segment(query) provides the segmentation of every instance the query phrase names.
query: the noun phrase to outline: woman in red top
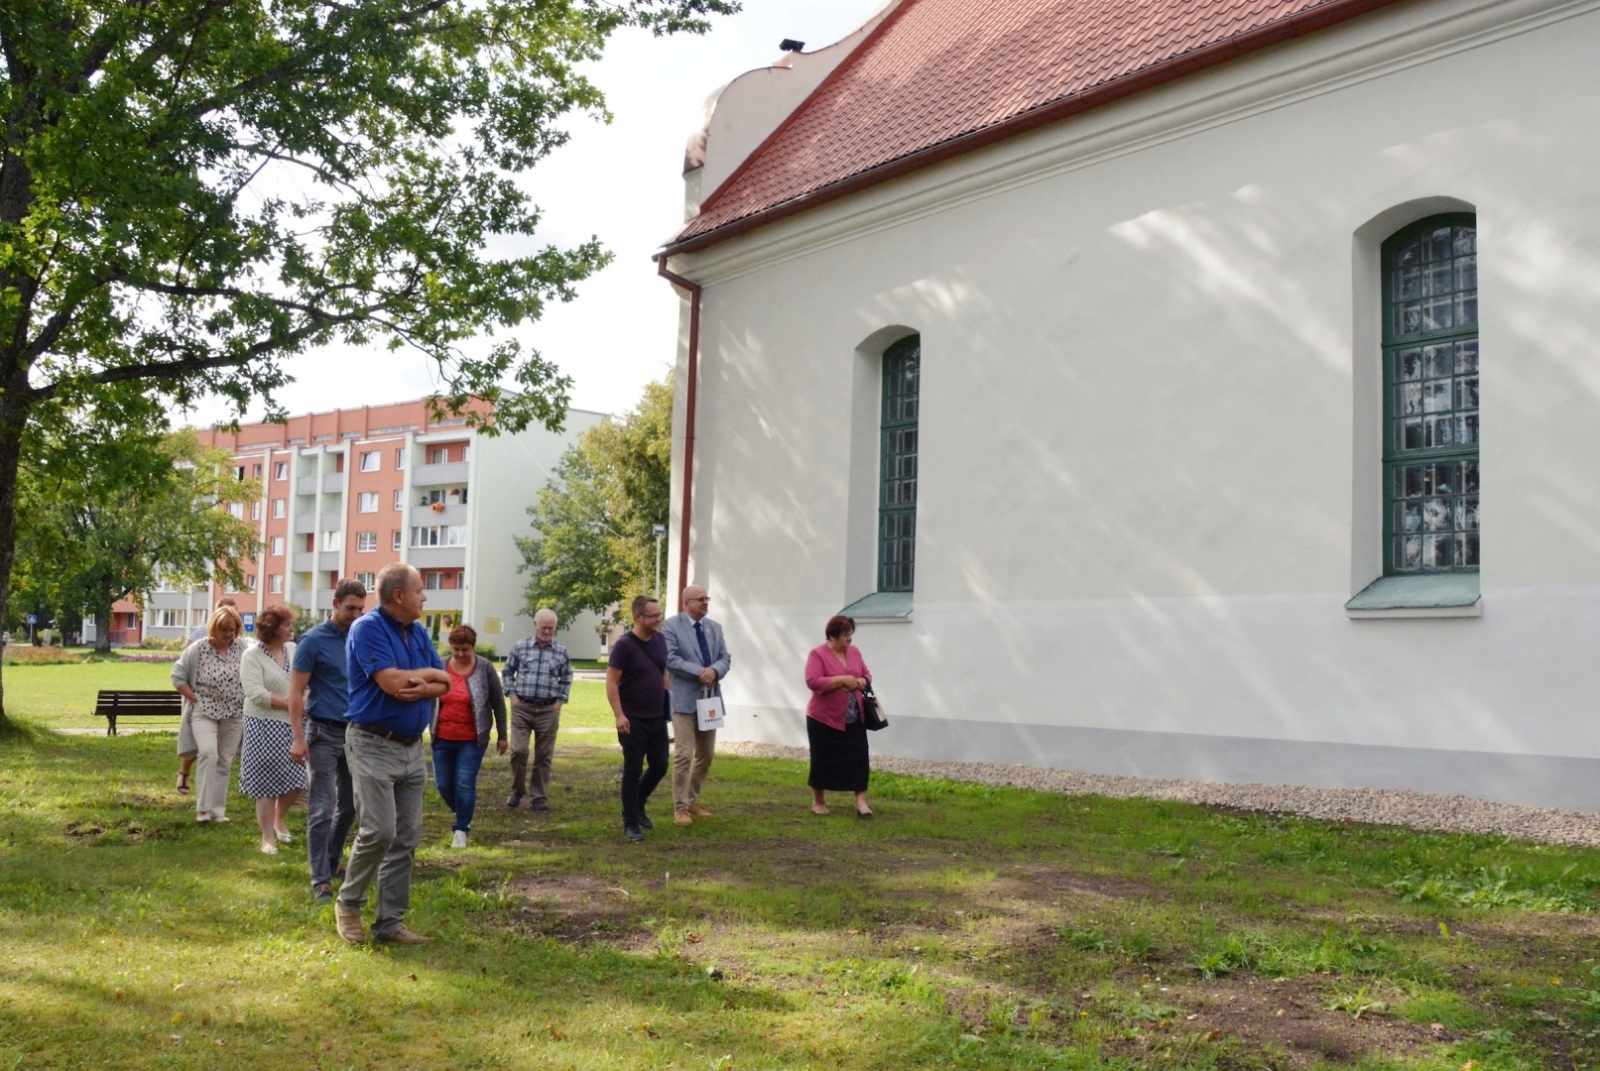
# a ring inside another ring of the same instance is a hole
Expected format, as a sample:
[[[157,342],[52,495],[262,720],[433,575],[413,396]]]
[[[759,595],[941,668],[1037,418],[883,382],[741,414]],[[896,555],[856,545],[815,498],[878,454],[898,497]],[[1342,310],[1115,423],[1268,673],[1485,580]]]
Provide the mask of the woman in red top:
[[[873,815],[866,798],[870,768],[866,730],[861,714],[861,698],[872,678],[858,649],[852,646],[855,621],[843,614],[830,619],[825,628],[826,642],[810,651],[805,672],[806,682],[813,694],[807,708],[807,727],[811,758],[809,784],[813,791],[813,812],[822,816],[828,813],[824,791],[853,791],[857,815],[867,819]]]
[[[475,655],[477,634],[470,626],[462,625],[449,632],[452,655],[446,666],[451,688],[436,703],[430,730],[436,787],[445,803],[455,812],[452,847],[465,848],[475,810],[479,769],[488,746],[491,715],[497,729],[499,754],[507,751],[504,691],[499,676],[488,662]]]

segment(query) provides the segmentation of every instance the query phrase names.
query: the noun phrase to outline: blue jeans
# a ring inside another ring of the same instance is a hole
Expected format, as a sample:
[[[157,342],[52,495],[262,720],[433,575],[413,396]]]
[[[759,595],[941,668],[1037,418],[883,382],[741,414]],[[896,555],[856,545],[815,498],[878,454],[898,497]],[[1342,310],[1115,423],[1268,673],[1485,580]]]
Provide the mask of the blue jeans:
[[[432,750],[436,786],[444,802],[455,814],[452,830],[468,832],[475,811],[479,770],[487,749],[475,740],[467,741],[434,740]]]
[[[310,768],[306,836],[312,886],[330,883],[339,866],[356,814],[350,771],[345,755],[345,732],[342,726],[332,726],[307,717],[304,724]]]

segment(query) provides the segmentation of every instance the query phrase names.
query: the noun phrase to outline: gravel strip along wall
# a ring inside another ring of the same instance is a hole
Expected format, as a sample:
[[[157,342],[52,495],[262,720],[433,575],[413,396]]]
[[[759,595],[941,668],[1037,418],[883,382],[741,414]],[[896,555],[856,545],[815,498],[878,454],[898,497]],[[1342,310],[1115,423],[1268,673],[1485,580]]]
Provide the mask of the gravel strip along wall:
[[[1076,795],[1090,794],[1118,798],[1140,797],[1217,805],[1241,810],[1300,815],[1323,819],[1412,827],[1419,829],[1501,834],[1551,843],[1600,847],[1600,814],[1507,804],[1461,796],[1441,796],[1410,791],[1357,788],[1320,788],[1258,784],[1236,784],[1147,779],[1011,765],[906,759],[872,756],[872,769],[900,774]],[[720,752],[752,757],[808,760],[807,748],[739,741],[719,743]]]

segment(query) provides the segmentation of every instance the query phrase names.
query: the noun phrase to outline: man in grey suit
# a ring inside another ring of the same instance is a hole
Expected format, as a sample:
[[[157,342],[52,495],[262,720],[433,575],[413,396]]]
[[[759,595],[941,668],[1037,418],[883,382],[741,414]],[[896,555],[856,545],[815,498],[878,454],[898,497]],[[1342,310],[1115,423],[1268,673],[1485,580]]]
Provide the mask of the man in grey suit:
[[[661,629],[668,647],[667,667],[672,679],[673,726],[675,749],[672,771],[675,824],[690,825],[694,818],[709,818],[712,814],[697,802],[715,752],[716,730],[699,730],[695,703],[705,694],[720,695],[720,682],[728,673],[731,663],[722,627],[707,616],[710,600],[705,588],[693,584],[684,589],[681,602],[685,611],[665,621]]]

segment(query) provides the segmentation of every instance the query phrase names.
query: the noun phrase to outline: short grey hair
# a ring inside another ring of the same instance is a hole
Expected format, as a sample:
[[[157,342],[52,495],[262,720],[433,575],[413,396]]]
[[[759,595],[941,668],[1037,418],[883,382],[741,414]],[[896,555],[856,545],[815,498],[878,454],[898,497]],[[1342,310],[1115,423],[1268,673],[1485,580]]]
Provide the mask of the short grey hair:
[[[408,587],[413,577],[420,577],[420,573],[410,564],[396,562],[383,567],[377,577],[377,592],[380,605],[386,605],[398,594]]]
[[[555,611],[546,607],[537,610],[533,619],[536,625],[540,620],[548,619],[553,622],[558,622],[559,618]]]

